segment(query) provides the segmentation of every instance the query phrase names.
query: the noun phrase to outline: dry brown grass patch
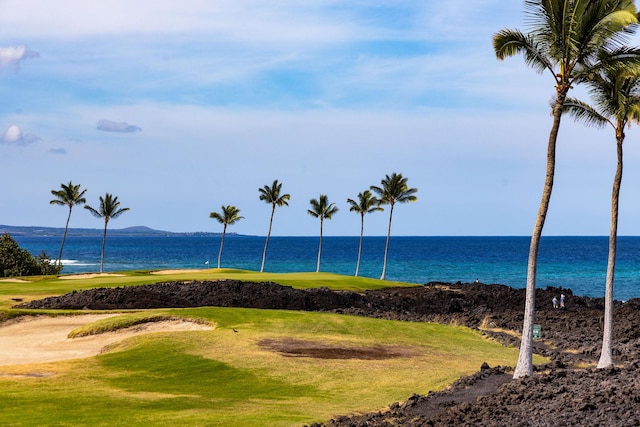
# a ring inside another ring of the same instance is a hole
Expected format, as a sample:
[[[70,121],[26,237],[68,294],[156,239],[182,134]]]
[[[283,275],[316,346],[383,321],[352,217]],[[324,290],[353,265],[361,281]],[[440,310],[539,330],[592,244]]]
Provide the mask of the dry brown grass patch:
[[[279,339],[267,339],[261,340],[258,344],[262,347],[279,353],[288,357],[306,357],[324,359],[350,359],[373,360],[381,360],[404,357],[416,357],[419,353],[416,349],[408,347],[376,345],[371,347],[336,345],[331,343],[300,340],[293,338],[281,338]]]

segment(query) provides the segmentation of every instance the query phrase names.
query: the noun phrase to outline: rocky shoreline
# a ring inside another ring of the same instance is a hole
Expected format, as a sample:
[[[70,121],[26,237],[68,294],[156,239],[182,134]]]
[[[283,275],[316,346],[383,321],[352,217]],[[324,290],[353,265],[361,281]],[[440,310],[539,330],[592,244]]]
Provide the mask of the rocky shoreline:
[[[552,359],[548,365],[538,367],[531,378],[511,380],[511,367],[483,367],[476,375],[463,378],[444,391],[423,396],[413,395],[405,402],[391,404],[387,411],[361,415],[337,417],[322,425],[331,426],[485,426],[575,426],[590,425],[623,426],[640,425],[640,299],[616,302],[614,312],[614,358],[616,369],[594,370],[601,346],[604,303],[602,299],[574,296],[570,289],[550,288],[536,290],[536,323],[541,325],[542,337],[534,342],[534,351]],[[407,321],[426,321],[464,325],[481,331],[506,345],[519,346],[518,331],[522,328],[524,290],[498,285],[431,282],[423,286],[389,288],[359,293],[321,288],[301,290],[272,283],[254,283],[226,280],[214,282],[171,282],[131,287],[95,289],[67,294],[19,305],[20,308],[75,309],[105,309],[215,306],[322,311]],[[566,295],[565,309],[554,309],[551,300]]]

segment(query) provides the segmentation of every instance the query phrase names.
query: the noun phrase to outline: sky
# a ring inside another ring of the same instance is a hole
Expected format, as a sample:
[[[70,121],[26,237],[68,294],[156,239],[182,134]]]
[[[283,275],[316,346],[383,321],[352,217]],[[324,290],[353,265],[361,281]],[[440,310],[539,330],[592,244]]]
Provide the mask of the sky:
[[[291,197],[289,205],[276,209],[272,236],[313,236],[319,233],[319,220],[307,214],[309,200],[325,193],[340,211],[324,225],[324,235],[359,235],[361,218],[345,202],[395,172],[407,177],[409,187],[417,188],[417,202],[395,205],[391,235],[442,236],[531,235],[540,199],[546,167],[546,148],[551,122],[549,103],[554,91],[552,76],[528,69],[520,56],[497,61],[492,46],[492,35],[504,28],[527,30],[521,0],[450,0],[446,1],[402,0],[340,1],[170,0],[84,0],[0,0],[0,225],[64,227],[68,209],[50,204],[51,191],[70,181],[86,189],[87,204],[98,207],[100,195],[113,194],[129,211],[109,223],[110,229],[142,225],[161,230],[221,232],[223,227],[208,215],[226,205],[235,205],[243,218],[227,231],[266,236],[272,207],[259,199],[258,189],[278,179]],[[544,235],[609,235],[611,187],[616,164],[615,139],[611,129],[593,130],[564,118],[559,134],[555,186]],[[627,130],[619,235],[640,235],[640,129]],[[389,208],[365,217],[365,235],[386,235]],[[71,216],[70,227],[103,228],[103,221],[77,206]]]

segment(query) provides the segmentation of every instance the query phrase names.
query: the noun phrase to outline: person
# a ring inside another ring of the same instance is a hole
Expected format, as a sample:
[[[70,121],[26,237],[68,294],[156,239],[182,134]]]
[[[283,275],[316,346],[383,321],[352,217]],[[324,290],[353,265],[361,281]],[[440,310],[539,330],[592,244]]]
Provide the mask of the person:
[[[478,284],[479,283],[479,279],[477,278],[476,277],[475,283]]]
[[[554,310],[555,309],[559,308],[558,307],[558,299],[554,296],[552,300]]]
[[[561,294],[560,299],[560,308],[565,308],[565,295],[563,294]]]

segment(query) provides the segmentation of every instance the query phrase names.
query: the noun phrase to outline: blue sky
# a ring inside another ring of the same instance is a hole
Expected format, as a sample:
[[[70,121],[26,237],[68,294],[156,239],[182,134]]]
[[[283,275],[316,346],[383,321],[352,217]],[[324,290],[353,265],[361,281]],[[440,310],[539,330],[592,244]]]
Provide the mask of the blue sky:
[[[324,227],[325,235],[358,235],[359,216],[349,211],[346,201],[393,172],[402,173],[418,191],[418,202],[395,207],[392,235],[529,235],[533,226],[545,173],[546,144],[551,123],[548,104],[554,91],[551,77],[526,68],[521,56],[498,62],[492,50],[492,35],[503,27],[525,29],[520,0],[385,1],[210,1],[194,0],[86,1],[0,0],[0,225],[64,226],[67,209],[49,205],[50,191],[71,180],[87,189],[88,203],[96,207],[100,194],[113,193],[129,211],[109,224],[112,229],[140,225],[171,231],[222,231],[208,213],[228,204],[237,205],[245,219],[229,228],[236,233],[266,235],[271,207],[258,199],[258,189],[277,178],[291,197],[290,205],[276,210],[273,235],[317,235],[319,222],[306,213],[310,199],[325,193],[341,210]],[[545,230],[546,235],[608,235],[611,185],[615,168],[615,147],[612,131],[587,129],[565,118],[560,132],[556,183]],[[619,233],[640,235],[640,199],[635,194],[640,185],[640,131],[633,127],[627,134]],[[385,235],[389,211],[366,216],[366,234]],[[74,209],[70,226],[101,228],[103,224],[83,209]]]

